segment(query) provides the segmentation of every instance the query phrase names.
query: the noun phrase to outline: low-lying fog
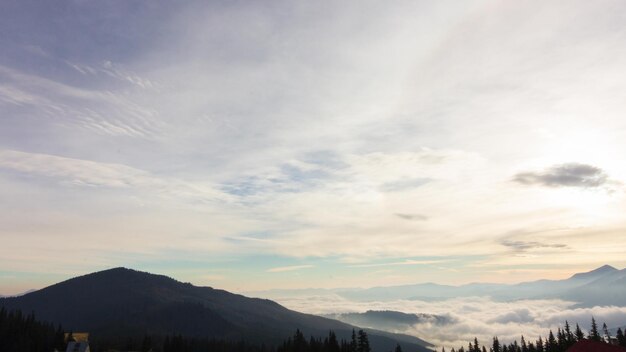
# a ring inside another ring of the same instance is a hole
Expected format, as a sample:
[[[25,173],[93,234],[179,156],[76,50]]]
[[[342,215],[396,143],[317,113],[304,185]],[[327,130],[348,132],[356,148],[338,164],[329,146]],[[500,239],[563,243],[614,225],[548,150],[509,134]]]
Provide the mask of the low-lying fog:
[[[575,303],[556,299],[550,300],[521,300],[509,302],[499,302],[486,297],[467,297],[436,301],[406,300],[359,302],[349,300],[336,294],[329,294],[310,296],[271,297],[290,309],[307,313],[337,317],[341,313],[362,313],[368,311],[381,311],[388,310],[414,314],[426,314],[435,316],[420,316],[417,324],[395,324],[393,331],[417,336],[438,346],[455,347],[464,346],[476,336],[481,343],[489,344],[493,336],[498,336],[501,341],[511,341],[519,338],[523,334],[527,340],[534,340],[541,336],[545,337],[549,329],[556,331],[556,327],[564,325],[566,320],[574,327],[577,322],[584,331],[589,329],[591,317],[594,316],[600,327],[605,321],[609,328],[615,328],[626,324],[626,307],[609,306],[588,308],[576,308]]]

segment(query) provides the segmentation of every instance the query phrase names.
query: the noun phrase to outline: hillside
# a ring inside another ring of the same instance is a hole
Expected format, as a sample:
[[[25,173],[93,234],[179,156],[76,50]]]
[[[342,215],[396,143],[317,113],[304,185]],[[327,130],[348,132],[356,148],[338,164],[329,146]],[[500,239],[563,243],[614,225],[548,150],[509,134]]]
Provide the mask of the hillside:
[[[89,331],[94,336],[107,336],[179,333],[188,336],[210,337],[232,339],[243,339],[270,344],[278,343],[299,329],[307,335],[323,336],[333,329],[339,338],[347,339],[352,331],[353,326],[334,320],[292,311],[270,300],[250,298],[210,287],[197,287],[187,283],[182,283],[165,276],[146,273],[124,268],[116,268],[71,279],[25,295],[0,299],[0,306],[29,312],[34,311],[39,319],[60,323],[67,329],[77,331]],[[368,329],[372,346],[375,351],[390,351],[399,342],[405,351],[428,351],[426,342],[409,336],[391,334]]]

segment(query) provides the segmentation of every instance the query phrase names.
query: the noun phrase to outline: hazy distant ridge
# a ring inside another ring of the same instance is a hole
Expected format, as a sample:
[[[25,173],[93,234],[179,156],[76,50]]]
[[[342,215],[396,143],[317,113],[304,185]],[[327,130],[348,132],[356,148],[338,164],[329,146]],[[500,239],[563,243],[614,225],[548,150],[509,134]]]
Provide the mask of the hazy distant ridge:
[[[363,302],[372,301],[413,300],[441,300],[461,297],[488,296],[496,300],[503,301],[525,299],[543,299],[554,298],[578,302],[580,306],[589,307],[600,305],[607,305],[626,306],[626,269],[619,270],[609,265],[604,265],[592,271],[574,274],[570,278],[562,280],[540,280],[515,284],[473,283],[459,286],[443,285],[432,283],[428,283],[360,289],[356,288],[327,290],[312,289],[298,290],[274,290],[250,293],[257,296],[277,298],[313,294],[334,294],[350,300]]]

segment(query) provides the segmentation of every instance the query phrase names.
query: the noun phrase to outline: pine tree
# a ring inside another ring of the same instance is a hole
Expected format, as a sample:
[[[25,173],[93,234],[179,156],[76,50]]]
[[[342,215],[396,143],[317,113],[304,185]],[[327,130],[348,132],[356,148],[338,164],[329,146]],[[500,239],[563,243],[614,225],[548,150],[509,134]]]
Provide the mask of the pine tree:
[[[400,344],[397,344],[395,350],[395,352],[402,352],[402,348],[401,348]]]
[[[557,331],[557,347],[558,345],[557,351],[565,351],[566,345],[566,340],[565,333],[561,330],[560,326]]]
[[[308,349],[308,345],[306,340],[302,332],[301,332],[298,328],[295,333],[293,338],[294,352],[306,352]]]
[[[474,338],[474,342],[473,351],[476,352],[481,352],[480,349],[478,341],[476,337]]]
[[[611,341],[611,336],[607,326],[606,323],[603,323],[603,329],[605,342],[610,343]]]
[[[626,348],[626,337],[624,334],[624,333],[621,328],[618,328],[616,335],[617,341],[619,346],[624,347]]]
[[[564,334],[565,333],[566,344],[567,348],[571,347],[574,344],[575,338],[572,332],[569,324],[567,320],[565,322]]]
[[[360,352],[371,352],[371,350],[369,342],[368,337],[365,331],[361,330],[359,330],[358,335],[358,347],[357,351]]]
[[[521,337],[521,352],[528,352],[528,348],[525,340],[523,334]]]
[[[545,351],[548,352],[558,352],[557,345],[558,347],[557,342],[552,331],[550,329]]]
[[[490,349],[494,352],[501,352],[501,346],[499,341],[497,337],[495,337],[493,338],[492,349]]]
[[[336,335],[333,331],[330,331],[327,340],[327,351],[330,352],[340,352],[340,348]]]
[[[538,352],[544,352],[545,350],[543,342],[541,335],[537,341],[536,346]]]
[[[597,325],[594,317],[592,317],[591,331],[589,333],[589,339],[593,341],[600,341],[602,340],[600,334],[599,334]]]
[[[354,328],[352,331],[350,346],[350,351],[353,352],[357,352],[358,345],[357,342],[356,334]]]
[[[575,337],[576,341],[580,341],[584,340],[585,336],[578,324],[578,323],[576,324]]]

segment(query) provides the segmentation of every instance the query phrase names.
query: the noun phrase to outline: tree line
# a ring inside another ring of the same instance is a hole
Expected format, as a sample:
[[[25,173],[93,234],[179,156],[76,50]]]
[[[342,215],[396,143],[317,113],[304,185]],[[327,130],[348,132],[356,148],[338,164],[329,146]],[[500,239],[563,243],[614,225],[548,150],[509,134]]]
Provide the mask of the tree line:
[[[141,338],[130,336],[113,340],[100,339],[90,345],[92,351],[96,352],[100,351],[119,350],[149,352],[372,352],[366,331],[353,331],[350,341],[339,340],[334,332],[330,331],[327,337],[321,338],[311,337],[307,340],[299,329],[291,336],[276,347],[246,342],[209,338],[186,337],[181,335],[145,335]],[[65,351],[67,343],[62,325],[55,326],[51,323],[37,321],[33,312],[25,316],[20,310],[8,311],[2,306],[0,312],[0,351],[23,352],[30,352]],[[399,344],[394,352],[402,352]]]
[[[30,352],[53,351],[54,349],[65,350],[64,332],[60,324],[56,327],[51,323],[37,321],[33,313],[25,315],[20,311],[7,311],[4,307],[0,307],[0,351],[25,352]]]
[[[557,329],[556,336],[551,329],[545,339],[540,336],[536,341],[527,341],[522,334],[519,342],[516,340],[508,344],[499,342],[498,336],[494,337],[490,346],[480,345],[476,337],[473,342],[469,342],[467,348],[462,346],[457,349],[452,348],[449,352],[564,352],[577,342],[585,339],[600,342],[616,344],[622,347],[626,348],[626,339],[624,331],[619,327],[616,333],[616,336],[612,337],[605,322],[602,327],[602,331],[599,330],[595,318],[592,317],[591,324],[591,329],[586,336],[577,323],[574,331],[566,320],[565,325]],[[446,352],[445,347],[440,351]]]

